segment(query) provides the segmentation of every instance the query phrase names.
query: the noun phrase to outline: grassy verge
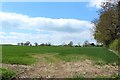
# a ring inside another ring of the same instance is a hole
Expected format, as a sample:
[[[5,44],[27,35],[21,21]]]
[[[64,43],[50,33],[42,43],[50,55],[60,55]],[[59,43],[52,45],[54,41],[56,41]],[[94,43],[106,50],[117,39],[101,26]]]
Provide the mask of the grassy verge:
[[[2,79],[0,80],[11,80],[15,75],[15,73],[13,71],[1,68],[0,69],[0,74]]]

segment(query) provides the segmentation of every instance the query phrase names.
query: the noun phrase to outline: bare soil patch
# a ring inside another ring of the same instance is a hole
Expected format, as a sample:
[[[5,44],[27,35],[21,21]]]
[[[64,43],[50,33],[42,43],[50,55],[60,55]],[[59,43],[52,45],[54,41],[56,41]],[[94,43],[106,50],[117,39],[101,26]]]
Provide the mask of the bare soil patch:
[[[84,77],[91,78],[99,76],[105,76],[109,77],[114,74],[118,75],[118,66],[116,65],[101,65],[103,66],[93,64],[93,61],[89,60],[87,60],[87,59],[83,61],[71,62],[65,62],[61,60],[54,57],[54,55],[44,54],[40,54],[42,55],[34,55],[32,56],[38,58],[38,62],[37,62],[34,64],[27,66],[29,65],[16,65],[6,64],[2,64],[2,67],[5,68],[10,69],[16,72],[17,73],[17,77],[24,78],[42,78],[40,77],[45,78],[65,78],[69,77],[70,78],[82,76]],[[48,58],[49,62],[45,59]]]

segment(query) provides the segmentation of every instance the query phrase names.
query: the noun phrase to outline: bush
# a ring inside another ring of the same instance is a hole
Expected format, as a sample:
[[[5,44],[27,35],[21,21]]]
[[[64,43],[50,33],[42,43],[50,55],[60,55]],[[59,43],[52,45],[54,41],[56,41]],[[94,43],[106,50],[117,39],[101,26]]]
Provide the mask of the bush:
[[[118,40],[118,51],[120,54],[120,37]]]
[[[2,79],[0,80],[11,80],[15,75],[16,74],[12,71],[6,69],[0,68],[0,74]]]
[[[110,45],[109,48],[113,50],[118,52],[119,49],[118,49],[120,45],[118,41],[120,40],[118,39],[114,40]]]

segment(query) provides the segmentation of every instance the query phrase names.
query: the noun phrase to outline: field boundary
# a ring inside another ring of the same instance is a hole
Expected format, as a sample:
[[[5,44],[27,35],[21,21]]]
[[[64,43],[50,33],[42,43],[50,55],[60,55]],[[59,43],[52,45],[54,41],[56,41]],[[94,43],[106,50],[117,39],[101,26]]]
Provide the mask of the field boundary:
[[[118,52],[114,51],[115,50],[108,49],[109,51],[114,53],[115,54],[120,58],[120,54],[119,56]]]

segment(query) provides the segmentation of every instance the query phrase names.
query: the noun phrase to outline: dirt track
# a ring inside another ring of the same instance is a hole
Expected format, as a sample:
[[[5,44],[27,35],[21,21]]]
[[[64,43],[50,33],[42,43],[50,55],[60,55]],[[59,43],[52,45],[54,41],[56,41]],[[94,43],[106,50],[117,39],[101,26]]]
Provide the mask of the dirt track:
[[[118,66],[106,65],[101,66],[99,65],[94,65],[92,61],[91,60],[87,60],[87,58],[85,61],[71,62],[55,61],[54,63],[50,63],[44,62],[41,60],[44,59],[38,56],[34,56],[37,57],[39,57],[39,61],[36,63],[29,66],[25,65],[16,65],[6,64],[2,64],[3,68],[8,68],[13,70],[17,73],[17,77],[24,78],[42,78],[40,77],[45,78],[65,78],[70,77],[68,78],[77,77],[85,77],[89,78],[101,76],[108,76],[108,77],[115,74],[118,74]],[[52,58],[52,55],[51,58],[51,59],[55,60],[55,58]],[[41,57],[45,57],[44,55]]]

